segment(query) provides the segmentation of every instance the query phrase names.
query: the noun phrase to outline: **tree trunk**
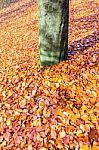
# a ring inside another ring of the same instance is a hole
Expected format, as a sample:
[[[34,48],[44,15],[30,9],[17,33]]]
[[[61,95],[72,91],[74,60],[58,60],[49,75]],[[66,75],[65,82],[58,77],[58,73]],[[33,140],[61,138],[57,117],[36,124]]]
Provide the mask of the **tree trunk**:
[[[69,0],[38,0],[39,8],[39,42],[40,60],[40,66],[44,66],[56,64],[63,60],[65,60],[67,59],[68,41],[68,25],[69,7]]]

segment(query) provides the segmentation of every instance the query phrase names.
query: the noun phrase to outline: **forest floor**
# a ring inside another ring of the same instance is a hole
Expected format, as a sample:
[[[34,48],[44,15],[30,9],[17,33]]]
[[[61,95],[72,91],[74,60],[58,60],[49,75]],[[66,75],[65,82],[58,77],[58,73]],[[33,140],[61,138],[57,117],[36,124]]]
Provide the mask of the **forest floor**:
[[[40,69],[38,66],[39,53],[38,48],[38,6],[36,1],[28,0],[18,0],[5,8],[0,9],[0,150],[49,150],[74,150],[99,150],[99,91],[99,56],[99,29],[98,31],[99,23],[99,4],[98,0],[74,0],[70,1],[70,9],[69,32],[69,56],[67,61],[64,61],[56,65]]]

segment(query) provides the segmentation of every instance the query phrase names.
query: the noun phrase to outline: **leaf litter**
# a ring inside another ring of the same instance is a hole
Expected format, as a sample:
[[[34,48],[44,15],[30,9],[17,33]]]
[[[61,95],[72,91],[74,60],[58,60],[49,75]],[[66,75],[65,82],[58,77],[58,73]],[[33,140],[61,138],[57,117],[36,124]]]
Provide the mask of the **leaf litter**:
[[[98,17],[97,10],[98,1],[85,1],[73,0],[73,2],[70,1],[70,22],[69,45],[69,59],[60,63],[60,64],[40,69],[38,65],[39,54],[38,49],[38,20],[37,13],[38,7],[36,2],[28,7],[26,11],[16,12],[16,16],[12,11],[12,15],[8,15],[5,20],[3,17],[0,21],[1,26],[0,29],[0,149],[23,150],[23,149],[32,150],[45,150],[49,149],[53,150],[55,149],[74,150],[98,150],[99,148],[99,95],[98,89],[99,85],[99,76],[98,74],[99,70],[98,61],[99,37],[97,17]],[[19,6],[17,2],[15,4],[3,9],[0,13],[13,10]],[[93,3],[93,11],[92,13],[89,3]],[[92,15],[95,16],[94,23],[95,27],[93,27],[93,20]],[[25,1],[20,1],[21,6]],[[87,21],[82,21],[87,17]],[[91,38],[95,39],[93,43]],[[83,27],[86,25],[85,30]]]

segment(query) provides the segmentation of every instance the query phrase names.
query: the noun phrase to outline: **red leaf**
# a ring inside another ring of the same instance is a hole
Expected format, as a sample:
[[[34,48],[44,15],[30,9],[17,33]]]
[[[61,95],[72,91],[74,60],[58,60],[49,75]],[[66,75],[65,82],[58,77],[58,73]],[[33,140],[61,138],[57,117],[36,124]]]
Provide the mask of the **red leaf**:
[[[68,144],[69,142],[69,136],[65,136],[63,139],[64,144]]]

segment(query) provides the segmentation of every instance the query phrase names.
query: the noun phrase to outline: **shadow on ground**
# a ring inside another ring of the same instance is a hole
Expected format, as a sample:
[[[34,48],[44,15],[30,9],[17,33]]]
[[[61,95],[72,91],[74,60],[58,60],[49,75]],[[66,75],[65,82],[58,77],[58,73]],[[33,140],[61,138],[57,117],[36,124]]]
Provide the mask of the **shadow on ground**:
[[[27,11],[25,10],[27,9],[33,5],[35,5],[33,4],[37,1],[33,0],[31,1],[30,1],[15,9],[14,8],[11,10],[0,14],[0,23],[7,19],[11,18],[12,16],[15,17],[23,12]],[[13,0],[14,2],[13,3],[20,1],[18,0]],[[12,2],[9,3],[9,4],[10,5]],[[7,4],[6,8],[8,6]]]
[[[84,29],[89,30],[87,31],[91,30],[94,30],[94,32],[87,36],[77,41],[76,39],[73,43],[72,42],[69,46],[68,58],[70,59],[71,57],[72,56],[78,52],[78,51],[80,52],[84,52],[84,50],[89,49],[87,48],[92,47],[98,43],[99,43],[99,35],[98,24],[99,20],[98,22],[99,19],[98,18],[99,14],[98,9],[96,12],[91,14],[87,16],[76,19],[75,20],[72,16],[71,18],[70,21],[71,19],[70,24],[71,22],[69,31],[70,33],[70,37],[72,37],[73,32],[72,32],[75,27],[76,33],[78,32],[79,34],[81,30],[82,33]],[[71,23],[73,22],[74,24]]]
[[[79,51],[82,52],[87,49],[87,48],[92,47],[98,43],[99,43],[99,30],[96,31],[92,33],[93,34],[87,36],[84,38],[77,41],[74,41],[70,46],[69,44],[68,59],[69,59],[75,54]],[[81,30],[85,28],[87,29],[88,28],[89,30],[90,26],[93,26],[95,29],[95,23],[97,26],[98,22],[98,12],[94,14],[93,14],[83,18],[83,17],[78,19],[72,20],[71,19],[71,24],[73,20],[76,24],[77,27],[76,31],[77,29]],[[27,8],[28,8],[33,5],[36,1],[37,0],[30,0],[32,1],[25,3],[27,4],[24,4],[18,8],[16,9],[14,9],[8,12],[2,13],[0,15],[0,23],[4,21],[4,20],[9,18],[12,17],[11,13],[12,15],[13,13],[13,17],[17,16],[18,15],[22,12],[25,12]],[[11,5],[9,4],[17,2],[20,0],[8,0],[7,5],[5,6]],[[80,22],[84,22],[84,24],[80,26]],[[71,35],[72,37],[72,31],[70,28]],[[7,0],[3,0],[5,1]],[[53,46],[54,48],[54,45]]]
[[[4,0],[0,1],[0,9],[2,9],[8,6],[12,3],[18,2],[20,0]]]
[[[75,41],[70,45],[69,46],[68,58],[70,59],[71,57],[72,56],[78,52],[79,50],[79,52],[83,52],[85,50],[90,47],[92,47],[98,43],[99,43],[99,31],[95,31],[97,32],[94,32],[90,35],[89,35],[84,38],[77,41]]]

